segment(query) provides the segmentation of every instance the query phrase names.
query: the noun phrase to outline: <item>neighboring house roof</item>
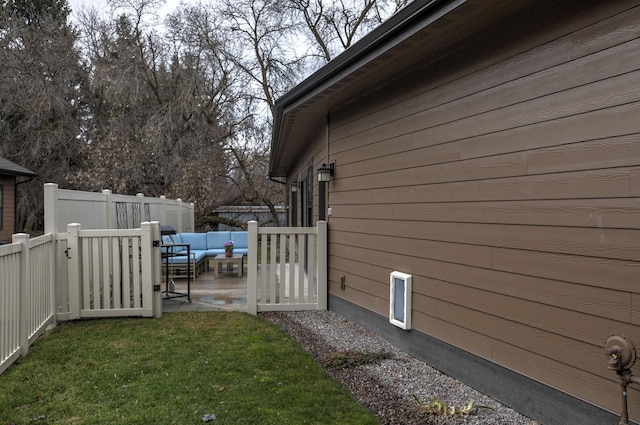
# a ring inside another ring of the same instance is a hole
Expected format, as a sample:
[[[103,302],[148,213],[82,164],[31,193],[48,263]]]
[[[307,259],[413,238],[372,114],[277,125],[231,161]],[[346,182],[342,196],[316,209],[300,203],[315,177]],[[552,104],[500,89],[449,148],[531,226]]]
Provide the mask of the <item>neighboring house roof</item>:
[[[0,175],[24,176],[28,177],[32,177],[37,175],[37,174],[4,158],[0,157]]]
[[[473,35],[481,31],[500,31],[500,23],[512,18],[527,19],[521,11],[530,11],[531,7],[542,8],[552,0],[521,0],[515,1],[493,0],[436,0],[426,1],[416,0],[397,13],[293,89],[276,101],[271,148],[270,177],[283,177],[288,175],[312,136],[325,125],[328,113],[393,81],[397,81],[409,71],[433,63],[463,43],[473,40]]]

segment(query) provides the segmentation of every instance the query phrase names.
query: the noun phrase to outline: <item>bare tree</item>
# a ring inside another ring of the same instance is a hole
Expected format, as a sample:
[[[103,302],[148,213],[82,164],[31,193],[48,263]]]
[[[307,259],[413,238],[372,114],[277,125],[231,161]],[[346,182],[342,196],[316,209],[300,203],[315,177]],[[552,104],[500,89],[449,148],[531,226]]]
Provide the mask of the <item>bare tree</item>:
[[[207,215],[219,205],[268,205],[276,219],[275,206],[284,202],[284,187],[267,179],[269,142],[275,101],[316,67],[331,59],[404,4],[408,0],[245,0],[220,0],[182,6],[166,20],[162,32],[154,26],[160,18],[156,15],[165,0],[109,0],[113,15],[104,17],[91,9],[79,14],[78,32],[66,23],[70,11],[66,0],[0,0],[0,60],[4,67],[0,76],[0,154],[38,173],[38,178],[23,186],[18,205],[19,222],[28,232],[42,228],[42,183],[53,181],[68,187],[90,190],[109,188],[121,193],[163,194],[196,202],[198,214]],[[80,35],[82,50],[74,48]]]
[[[220,12],[225,19],[225,29],[230,36],[226,39],[224,48],[227,56],[248,79],[244,89],[247,95],[269,108],[271,115],[276,99],[294,85],[302,70],[302,62],[295,51],[297,42],[293,30],[294,25],[288,16],[282,0],[250,0],[246,2],[239,2],[232,0],[222,0]]]
[[[245,50],[248,34],[255,34],[264,27],[267,33],[263,39],[270,38],[275,41],[279,35],[266,26],[259,15],[267,16],[265,5],[260,4],[263,9],[249,19],[249,15],[232,15],[228,9],[224,13],[201,5],[185,8],[169,18],[170,33],[177,53],[184,56],[187,52],[202,63],[208,75],[214,76],[213,80],[221,82],[215,96],[211,98],[218,107],[229,130],[228,135],[221,143],[227,159],[224,175],[228,186],[227,199],[220,199],[220,205],[265,205],[269,207],[276,223],[277,217],[275,205],[283,202],[281,186],[268,180],[267,170],[270,127],[269,120],[273,91],[266,77],[269,73],[267,63],[275,63],[275,57],[268,59],[268,51],[260,56],[262,62],[255,64],[250,60],[253,56],[247,56]],[[215,215],[208,215],[203,224],[218,221]],[[253,42],[251,52],[262,49],[260,45]]]
[[[91,106],[92,121],[85,135],[88,146],[89,166],[76,175],[76,184],[92,190],[108,187],[121,193],[144,193],[151,196],[165,195],[195,202],[197,215],[208,211],[228,199],[233,188],[224,175],[231,157],[225,148],[226,141],[233,136],[235,99],[230,89],[231,78],[215,49],[218,44],[209,34],[193,33],[194,15],[184,11],[173,17],[162,37],[150,27],[145,27],[142,17],[154,2],[141,0],[127,3],[134,6],[122,10],[123,2],[114,3],[123,13],[114,21],[106,22],[88,14],[83,20],[87,57],[91,60],[93,97]]]
[[[269,180],[267,174],[271,123],[275,101],[309,72],[308,63],[315,58],[328,61],[403,4],[404,0],[373,0],[324,3],[320,0],[220,0],[216,3],[183,5],[165,21],[165,31],[160,34],[147,25],[145,19],[163,2],[159,0],[111,0],[110,4],[118,14],[115,20],[105,21],[89,14],[81,19],[92,89],[91,118],[84,128],[83,138],[87,144],[88,166],[77,174],[76,183],[90,189],[99,189],[99,185],[127,193],[143,192],[150,195],[165,194],[195,201],[200,214],[207,214],[220,205],[268,205],[276,218],[276,206],[285,200],[283,186]]]
[[[224,17],[223,26],[230,37],[219,37],[227,58],[244,77],[244,84],[238,88],[249,101],[246,121],[235,143],[227,146],[235,159],[235,168],[229,177],[248,202],[260,202],[269,206],[275,219],[275,204],[284,202],[285,196],[283,187],[267,180],[269,138],[276,99],[300,81],[310,72],[309,65],[320,66],[348,47],[364,34],[407,3],[407,0],[343,0],[330,2],[322,0],[251,0],[240,2],[233,0],[221,0],[219,15]],[[242,140],[252,140],[250,151],[240,142]]]
[[[406,5],[411,0],[341,0],[337,1],[329,0],[289,0],[286,4],[292,11],[293,15],[299,17],[297,21],[304,24],[297,27],[303,37],[310,46],[311,56],[319,57],[325,63],[330,61],[377,25]]]

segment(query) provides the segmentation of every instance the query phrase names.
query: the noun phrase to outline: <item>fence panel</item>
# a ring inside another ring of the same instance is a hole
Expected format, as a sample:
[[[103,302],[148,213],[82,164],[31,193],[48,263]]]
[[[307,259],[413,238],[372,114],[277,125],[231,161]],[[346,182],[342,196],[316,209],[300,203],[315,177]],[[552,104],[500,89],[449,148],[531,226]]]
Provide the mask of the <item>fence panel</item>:
[[[14,242],[0,247],[0,374],[20,356],[28,353],[28,348],[45,329],[48,324],[55,320],[55,312],[53,298],[52,253],[53,245],[52,235],[48,234],[31,240],[27,234],[18,234],[13,236]]]
[[[76,260],[69,259],[69,274],[70,300],[80,300],[80,305],[70,303],[71,318],[86,317],[153,316],[153,279],[154,267],[158,267],[159,261],[154,257],[159,255],[159,249],[155,249],[151,235],[153,226],[158,227],[158,223],[149,223],[145,222],[140,229],[131,229],[81,230],[79,224],[69,224],[68,245],[72,251],[77,250],[80,254]]]
[[[259,311],[281,311],[326,309],[326,291],[327,287],[326,274],[326,222],[319,222],[316,228],[305,227],[301,228],[283,227],[258,227],[256,221],[250,221],[249,226],[248,302],[248,312],[255,314]]]
[[[184,203],[181,203],[179,208],[180,214],[180,223],[182,232],[195,232],[195,213],[193,205],[189,206]]]
[[[52,235],[48,234],[30,240],[29,243],[30,291],[30,303],[28,327],[29,337],[29,344],[33,343],[38,336],[43,332],[48,324],[55,319],[55,306],[53,258],[53,254],[54,244],[52,239]]]
[[[20,269],[22,249],[22,245],[17,243],[0,246],[0,374],[20,356],[20,311],[19,307],[20,303],[19,291],[20,279]]]
[[[83,224],[87,228],[106,228],[108,221],[105,205],[105,195],[102,193],[96,193],[70,190],[58,189],[57,206],[59,209],[57,216],[59,221],[55,224],[58,231],[62,231],[68,223],[78,222]]]
[[[163,196],[159,198],[148,198],[141,194],[134,196],[113,194],[107,188],[100,193],[60,189],[57,184],[47,182],[44,186],[45,196],[45,228],[47,232],[56,233],[67,231],[66,226],[70,223],[80,223],[84,229],[99,229],[140,228],[141,222],[158,221],[162,224],[174,227],[178,232],[193,231],[194,225],[194,205],[180,200],[170,200]]]

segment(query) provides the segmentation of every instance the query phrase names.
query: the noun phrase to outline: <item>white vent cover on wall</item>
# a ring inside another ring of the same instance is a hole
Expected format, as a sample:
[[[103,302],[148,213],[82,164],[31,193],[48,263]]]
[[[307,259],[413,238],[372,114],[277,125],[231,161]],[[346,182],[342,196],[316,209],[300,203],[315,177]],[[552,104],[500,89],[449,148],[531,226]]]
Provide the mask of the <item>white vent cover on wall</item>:
[[[411,305],[412,283],[412,276],[408,274],[396,271],[393,271],[390,275],[390,312],[389,321],[394,325],[406,330],[411,329]]]

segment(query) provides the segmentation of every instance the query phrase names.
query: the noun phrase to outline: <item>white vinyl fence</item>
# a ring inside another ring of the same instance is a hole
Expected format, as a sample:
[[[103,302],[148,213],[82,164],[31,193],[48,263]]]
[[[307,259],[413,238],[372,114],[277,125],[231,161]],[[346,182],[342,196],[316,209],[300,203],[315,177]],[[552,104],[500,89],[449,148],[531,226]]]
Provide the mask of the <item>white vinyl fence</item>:
[[[21,355],[26,355],[30,346],[49,324],[55,323],[55,307],[53,261],[53,239],[51,234],[32,239],[27,234],[15,234],[11,244],[0,246],[0,374]]]
[[[20,357],[27,354],[29,347],[44,330],[58,321],[86,318],[130,316],[160,317],[162,308],[161,290],[160,221],[142,221],[137,229],[95,228],[102,223],[110,226],[117,212],[116,202],[126,202],[109,192],[97,194],[59,190],[55,184],[46,184],[45,189],[45,235],[31,239],[25,234],[14,234],[12,243],[0,247],[0,374]],[[248,312],[255,314],[259,311],[282,310],[327,309],[327,223],[320,220],[316,228],[258,227],[257,221],[249,221]],[[162,199],[158,210],[149,199],[137,196],[134,208],[121,207],[120,214],[130,214],[134,223],[143,217],[159,215],[166,220],[163,224],[175,225],[178,232],[189,230],[193,223],[193,203],[185,209],[183,203]],[[72,222],[71,218],[80,218],[82,222]],[[64,229],[60,229],[60,223],[66,223]]]
[[[13,243],[0,247],[0,374],[20,356],[26,355],[30,346],[49,324],[55,325],[57,319],[70,320],[86,318],[132,316],[155,317],[161,315],[160,282],[160,231],[158,222],[143,222],[139,229],[82,230],[80,224],[70,224],[66,233],[58,234],[51,233],[30,240],[27,234],[14,234]],[[65,269],[67,278],[64,282],[56,281],[56,264]],[[56,301],[56,296],[64,292],[64,302]]]
[[[110,189],[99,192],[89,192],[63,189],[59,189],[57,184],[47,182],[44,186],[45,206],[45,228],[49,222],[54,226],[55,232],[65,232],[68,223],[80,223],[84,229],[130,229],[139,228],[142,222],[158,221],[162,225],[172,226],[178,232],[194,232],[194,204],[183,202],[179,199],[174,200],[168,199],[164,196],[157,198],[145,197],[142,193],[135,196],[113,194]]]
[[[249,313],[256,314],[260,311],[327,310],[327,223],[319,220],[316,227],[258,227],[257,221],[249,221],[248,226],[249,235],[247,293],[247,307]]]

